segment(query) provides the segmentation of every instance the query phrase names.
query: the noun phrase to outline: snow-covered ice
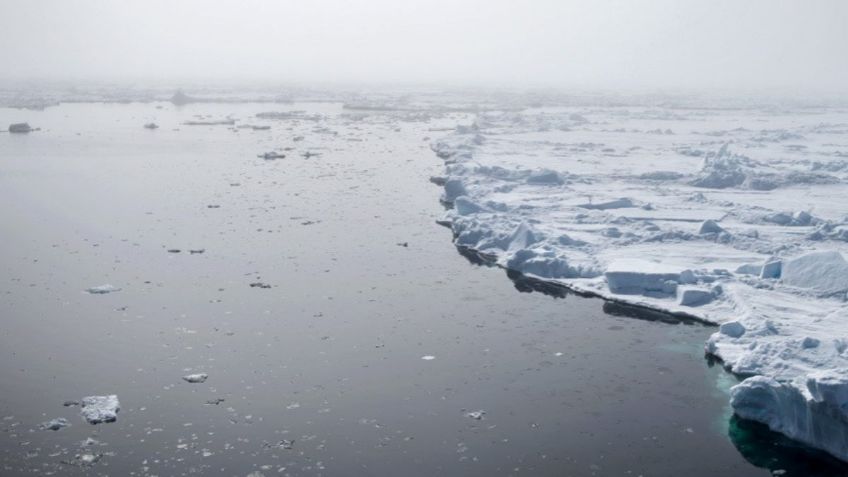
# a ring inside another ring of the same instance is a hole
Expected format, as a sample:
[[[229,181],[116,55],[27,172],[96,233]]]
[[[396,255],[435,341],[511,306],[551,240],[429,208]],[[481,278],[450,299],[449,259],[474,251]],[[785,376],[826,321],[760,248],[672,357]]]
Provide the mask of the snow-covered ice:
[[[208,374],[204,373],[199,373],[195,374],[184,375],[182,379],[189,383],[204,383],[208,378]]]
[[[115,421],[120,408],[120,404],[116,395],[105,395],[103,396],[92,396],[84,397],[81,401],[81,415],[89,424],[96,424]]]
[[[85,291],[90,294],[106,294],[118,291],[122,290],[121,289],[110,284],[106,284],[87,288]]]
[[[68,427],[71,425],[67,419],[59,417],[61,418],[55,418],[45,422],[41,424],[40,428],[47,430],[57,431],[63,428]]]
[[[693,317],[721,325],[705,345],[708,352],[722,359],[729,370],[747,379],[734,389],[731,403],[740,416],[764,422],[774,429],[848,461],[848,260],[848,112],[818,108],[799,109],[588,107],[580,108],[540,108],[520,112],[486,113],[432,144],[433,151],[446,163],[442,200],[452,206],[442,222],[451,225],[456,244],[490,257],[500,266],[615,301]]]

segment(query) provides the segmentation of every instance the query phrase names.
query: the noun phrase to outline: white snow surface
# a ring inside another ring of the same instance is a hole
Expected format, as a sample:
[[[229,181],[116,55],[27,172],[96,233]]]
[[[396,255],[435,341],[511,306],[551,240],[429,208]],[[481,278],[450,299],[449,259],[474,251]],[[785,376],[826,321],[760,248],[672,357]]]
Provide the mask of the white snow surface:
[[[693,317],[721,325],[705,345],[708,352],[722,359],[728,369],[747,379],[734,388],[731,402],[738,415],[764,422],[773,429],[848,460],[848,252],[848,111],[825,109],[716,109],[586,107],[533,109],[520,112],[486,113],[431,146],[446,163],[443,201],[453,205],[443,220],[453,228],[456,244],[491,257],[498,265],[604,298]]]

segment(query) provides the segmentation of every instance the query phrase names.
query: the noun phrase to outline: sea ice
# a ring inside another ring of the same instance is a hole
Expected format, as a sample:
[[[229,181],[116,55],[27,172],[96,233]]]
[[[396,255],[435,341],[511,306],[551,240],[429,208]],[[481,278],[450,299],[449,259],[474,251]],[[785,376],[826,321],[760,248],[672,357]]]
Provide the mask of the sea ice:
[[[782,282],[787,285],[808,289],[815,292],[827,295],[838,294],[844,295],[848,290],[848,263],[839,251],[823,251],[810,253],[787,261],[783,266],[780,277]]]
[[[31,126],[27,123],[14,123],[9,126],[8,131],[11,133],[28,133],[32,131]]]
[[[103,285],[91,287],[85,290],[90,294],[106,294],[118,291],[122,290],[121,289],[112,285],[108,284]]]
[[[478,114],[472,123],[433,143],[432,150],[445,162],[444,174],[435,182],[443,186],[442,200],[452,206],[439,222],[451,226],[456,245],[476,252],[500,266],[585,293],[660,311],[683,314],[721,325],[706,343],[706,352],[719,357],[730,371],[749,377],[735,389],[731,402],[739,416],[760,421],[785,434],[848,460],[848,422],[841,413],[848,407],[848,329],[848,165],[838,139],[845,128],[825,125],[848,124],[846,112],[824,108],[767,110],[738,108],[730,110],[598,106],[593,108],[561,107]]]
[[[63,428],[67,427],[71,425],[66,418],[57,418],[47,421],[41,424],[41,428],[47,430],[57,431]]]
[[[120,404],[116,395],[105,395],[103,396],[92,396],[84,397],[81,401],[81,415],[89,424],[96,424],[115,421],[120,408]]]
[[[204,383],[208,378],[208,374],[204,373],[199,373],[195,374],[185,375],[182,379],[190,383]]]

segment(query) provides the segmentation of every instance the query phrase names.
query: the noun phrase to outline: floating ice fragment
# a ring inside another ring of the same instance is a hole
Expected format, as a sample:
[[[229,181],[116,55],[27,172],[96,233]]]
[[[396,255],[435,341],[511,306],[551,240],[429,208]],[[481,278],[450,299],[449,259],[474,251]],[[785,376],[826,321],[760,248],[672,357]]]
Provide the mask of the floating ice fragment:
[[[85,290],[87,292],[90,294],[106,294],[119,291],[122,289],[109,284],[105,284],[99,286],[91,287]]]
[[[283,154],[272,151],[270,152],[266,152],[262,154],[258,154],[260,155],[256,156],[265,160],[272,160],[285,158],[286,156]]]
[[[32,129],[28,123],[14,123],[9,126],[8,131],[11,133],[28,133],[32,131]]]
[[[479,410],[475,411],[470,411],[466,413],[466,416],[472,419],[478,420],[482,420],[484,415],[486,412],[482,410]]]
[[[120,404],[116,395],[106,395],[104,396],[92,396],[84,397],[81,402],[81,414],[86,421],[91,424],[97,424],[107,422],[114,422],[117,418],[117,414],[120,409]]]
[[[435,356],[431,355],[424,355],[426,356],[422,356],[421,359],[427,361],[434,360],[435,358]]]
[[[47,430],[57,431],[63,428],[70,426],[69,420],[59,417],[61,418],[56,418],[45,422],[41,424],[40,428]]]
[[[765,424],[771,429],[803,442],[824,450],[841,459],[848,460],[848,436],[845,432],[845,426],[848,416],[845,409],[848,404],[848,379],[842,371],[817,371],[809,374],[803,384],[803,390],[786,382],[780,382],[767,376],[754,376],[731,388],[731,405],[735,413],[743,418],[751,419]]]
[[[182,379],[189,383],[204,383],[208,378],[208,374],[204,373],[199,373],[195,374],[185,375]]]

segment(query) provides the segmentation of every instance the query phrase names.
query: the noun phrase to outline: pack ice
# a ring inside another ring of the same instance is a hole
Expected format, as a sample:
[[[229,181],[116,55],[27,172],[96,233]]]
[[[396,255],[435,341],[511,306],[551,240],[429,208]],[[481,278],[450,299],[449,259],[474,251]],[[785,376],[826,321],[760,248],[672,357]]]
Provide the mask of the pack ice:
[[[456,244],[489,256],[501,266],[603,298],[697,318],[721,325],[706,344],[706,351],[722,359],[728,369],[745,379],[732,389],[731,403],[737,415],[762,422],[775,430],[848,461],[848,261],[848,113],[824,109],[794,109],[597,107],[589,108],[540,108],[519,112],[485,113],[431,146],[446,164],[442,200],[452,206],[444,220],[453,230]]]

